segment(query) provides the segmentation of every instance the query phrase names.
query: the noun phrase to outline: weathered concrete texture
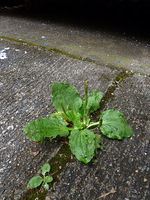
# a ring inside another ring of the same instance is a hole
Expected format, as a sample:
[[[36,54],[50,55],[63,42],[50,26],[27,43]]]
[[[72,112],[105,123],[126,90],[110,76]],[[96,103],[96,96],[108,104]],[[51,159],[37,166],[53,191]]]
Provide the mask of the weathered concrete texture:
[[[63,55],[43,50],[36,47],[31,47],[17,43],[3,40],[1,38],[0,43],[0,52],[4,54],[0,59],[0,130],[1,134],[0,151],[0,176],[1,182],[0,195],[0,199],[5,200],[15,200],[19,199],[21,194],[26,190],[26,185],[29,178],[33,176],[47,159],[50,159],[58,150],[60,145],[55,142],[52,144],[47,143],[43,145],[38,144],[28,141],[25,137],[22,129],[26,123],[38,117],[46,117],[54,110],[52,107],[50,95],[50,84],[56,81],[66,81],[78,87],[81,93],[83,93],[84,84],[85,80],[89,80],[90,89],[94,88],[105,92],[112,81],[118,74],[119,72],[106,67],[98,66],[94,64],[69,58]]]
[[[4,36],[37,44],[41,44],[49,48],[56,48],[67,52],[72,54],[81,56],[84,58],[89,58],[95,62],[108,66],[110,65],[115,67],[126,68],[129,70],[150,74],[150,47],[148,43],[142,43],[137,40],[130,40],[122,36],[116,36],[112,34],[107,33],[101,30],[91,30],[83,25],[78,27],[67,23],[68,22],[57,21],[53,20],[53,17],[48,14],[44,19],[44,13],[41,20],[41,16],[35,14],[30,16],[28,13],[22,14],[22,11],[18,12],[18,15],[16,9],[14,12],[1,13],[0,20],[0,36]]]
[[[123,111],[134,131],[134,134],[132,138],[121,141],[115,141],[104,139],[105,147],[104,151],[98,151],[95,162],[85,165],[79,162],[70,163],[63,171],[58,181],[53,189],[49,191],[49,200],[97,200],[101,199],[110,200],[148,200],[150,196],[149,184],[150,180],[150,159],[149,155],[150,151],[150,120],[149,116],[150,110],[149,104],[150,100],[150,78],[144,77],[140,75],[135,75],[134,77],[126,79],[116,90],[114,93],[114,98],[107,104],[105,109],[117,109]],[[115,192],[110,192],[114,188]]]

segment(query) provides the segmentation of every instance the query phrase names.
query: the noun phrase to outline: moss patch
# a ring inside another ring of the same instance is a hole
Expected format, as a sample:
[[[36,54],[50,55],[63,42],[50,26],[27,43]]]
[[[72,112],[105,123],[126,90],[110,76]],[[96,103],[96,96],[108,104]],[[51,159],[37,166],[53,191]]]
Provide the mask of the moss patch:
[[[16,42],[23,44],[25,44],[29,46],[38,47],[42,49],[44,49],[51,52],[58,53],[68,56],[68,57],[82,61],[90,62],[95,64],[99,66],[103,66],[113,69],[119,70],[119,71],[121,70],[125,72],[125,71],[129,69],[126,68],[121,66],[122,65],[115,64],[117,65],[111,64],[107,64],[103,62],[98,61],[88,57],[85,58],[77,55],[72,54],[56,48],[47,48],[46,46],[38,44],[36,44],[22,40],[20,40],[4,36],[0,36],[1,39],[3,39]],[[148,66],[143,64],[142,66],[146,67]],[[142,75],[145,73],[142,73],[136,72]],[[129,64],[128,60],[126,60],[126,63]],[[103,58],[103,55],[102,56]]]
[[[58,176],[62,171],[62,169],[67,165],[65,164],[70,163],[74,161],[73,157],[70,155],[72,155],[68,144],[67,144],[65,140],[65,142],[61,148],[58,152],[53,158],[48,161],[52,168],[51,171],[50,176],[51,174],[54,180],[50,185],[52,187],[54,183],[56,183],[58,180]],[[47,192],[47,191],[42,188],[38,188],[36,189],[31,189],[26,192],[21,199],[22,200],[35,200],[37,198],[39,200],[45,200],[45,199]]]
[[[108,88],[102,100],[102,102],[99,110],[98,110],[94,113],[92,114],[92,118],[97,121],[99,120],[100,112],[103,111],[109,100],[110,101],[114,96],[114,92],[119,85],[119,84],[125,80],[129,77],[133,76],[135,73],[123,71],[119,73],[113,81],[111,85]]]

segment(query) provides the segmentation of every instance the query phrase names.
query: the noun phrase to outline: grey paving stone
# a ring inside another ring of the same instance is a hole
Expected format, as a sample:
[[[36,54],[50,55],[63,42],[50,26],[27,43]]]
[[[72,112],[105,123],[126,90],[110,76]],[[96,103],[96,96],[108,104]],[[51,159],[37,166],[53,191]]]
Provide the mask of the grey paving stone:
[[[126,68],[126,69],[147,74],[150,74],[150,50],[149,43],[134,39],[130,39],[122,35],[121,36],[117,36],[112,33],[107,32],[99,29],[95,30],[85,26],[85,24],[81,25],[72,25],[72,23],[67,23],[66,20],[60,19],[56,20],[49,14],[36,14],[22,13],[22,9],[21,11],[14,10],[14,13],[13,11],[1,13],[0,18],[0,36],[4,36],[20,40],[23,40],[27,42],[31,42],[35,44],[40,44],[48,48],[56,48],[69,53],[80,56],[84,58],[89,58],[94,61],[98,63],[102,63],[104,65],[109,65],[120,68]]]
[[[56,154],[61,145],[56,142],[51,144],[48,142],[43,145],[31,142],[25,137],[22,129],[26,123],[38,117],[46,117],[53,111],[50,93],[50,84],[56,81],[63,81],[71,83],[78,87],[81,94],[83,94],[84,84],[85,80],[89,80],[90,89],[97,89],[106,92],[108,87],[119,72],[111,69],[90,63],[72,59],[60,54],[54,53],[37,48],[31,47],[13,42],[8,42],[4,40],[0,40],[0,51],[5,53],[5,58],[0,59],[0,139],[0,178],[2,187],[0,189],[0,195],[2,200],[15,200],[19,199],[21,194],[26,190],[26,184],[30,178],[38,171],[41,165]]]
[[[134,134],[132,138],[121,141],[116,141],[104,139],[104,143],[105,147],[104,151],[98,151],[97,155],[94,162],[87,165],[77,162],[68,164],[59,177],[58,181],[50,191],[48,197],[52,200],[97,200],[101,199],[110,200],[148,200],[150,196],[149,184],[150,178],[150,156],[149,158],[150,150],[150,109],[149,105],[150,101],[150,78],[139,75],[135,75],[131,78],[127,78],[115,91],[113,100],[112,98],[105,107],[105,109],[117,109],[124,112],[128,121],[134,130]],[[110,192],[114,187],[115,193]],[[103,194],[106,198],[102,197]]]

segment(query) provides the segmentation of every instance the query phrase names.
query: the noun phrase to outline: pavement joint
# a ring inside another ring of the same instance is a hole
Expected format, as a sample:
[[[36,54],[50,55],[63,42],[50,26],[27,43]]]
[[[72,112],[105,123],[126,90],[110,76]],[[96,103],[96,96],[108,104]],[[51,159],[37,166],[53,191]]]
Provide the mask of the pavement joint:
[[[132,72],[127,69],[120,69],[106,65],[101,65],[94,61],[87,58],[78,57],[58,49],[52,49],[41,45],[30,43],[26,41],[0,36],[2,45],[2,48],[10,46],[8,53],[8,61],[2,60],[1,71],[1,90],[2,97],[1,102],[2,108],[2,135],[4,139],[2,146],[4,149],[2,153],[3,159],[5,156],[7,160],[3,160],[4,166],[2,169],[4,172],[2,178],[5,179],[4,186],[0,192],[2,200],[18,200],[22,197],[27,200],[29,200],[26,191],[26,182],[36,173],[43,162],[47,160],[53,163],[52,168],[61,166],[58,176],[59,181],[54,183],[53,188],[51,188],[47,195],[53,200],[63,199],[63,194],[65,199],[67,194],[69,200],[82,198],[87,199],[97,199],[98,196],[105,194],[106,189],[114,187],[118,190],[111,199],[121,200],[131,196],[131,200],[136,195],[136,200],[146,200],[149,193],[148,188],[148,174],[149,169],[148,158],[149,118],[149,109],[148,104],[149,100],[149,79],[148,75],[137,72]],[[56,142],[50,145],[46,143],[43,147],[30,142],[23,136],[22,128],[27,122],[41,116],[48,116],[52,111],[49,94],[49,85],[56,81],[65,81],[77,86],[82,96],[84,81],[89,79],[91,89],[101,90],[105,95],[99,112],[104,109],[117,109],[124,112],[133,128],[135,133],[133,138],[121,142],[117,141],[109,142],[107,147],[107,152],[99,152],[96,157],[97,161],[87,166],[77,162],[71,162],[64,152],[60,151],[65,149],[62,141],[61,146]],[[65,163],[57,164],[60,154],[67,157]],[[84,191],[77,187],[79,182],[83,185]],[[28,153],[39,152],[34,158]],[[133,190],[126,187],[126,183],[130,184]],[[118,191],[123,191],[121,195]]]
[[[102,102],[99,110],[96,111],[93,115],[94,118],[98,120],[99,116],[99,113],[104,110],[108,103],[108,102],[114,98],[114,93],[116,90],[120,85],[120,84],[128,78],[130,77],[132,78],[136,73],[125,71],[127,72],[122,71],[117,75],[116,76],[112,82],[110,86],[109,85],[106,91],[102,100]]]
[[[38,47],[51,52],[59,53],[63,55],[65,55],[71,58],[79,60],[88,62],[93,63],[97,65],[101,65],[107,67],[111,69],[115,69],[119,71],[123,71],[126,72],[126,71],[133,74],[132,70],[130,70],[126,68],[119,66],[119,67],[112,64],[109,64],[101,63],[90,58],[86,57],[84,57],[72,54],[67,52],[60,49],[54,48],[47,48],[47,47],[42,45],[29,42],[28,41],[20,40],[13,38],[0,35],[0,39],[5,39],[3,40],[18,42],[18,43],[25,44],[29,46]],[[149,76],[150,76],[150,74],[145,73],[141,72],[133,72],[136,74],[144,75]]]
[[[103,102],[101,106],[100,110],[103,110],[107,104],[109,100],[110,100],[114,97],[114,93],[116,89],[117,88],[118,88],[120,84],[128,78],[133,76],[135,73],[129,72],[126,71],[126,72],[123,71],[119,73],[114,79],[111,84],[108,88],[103,98]]]

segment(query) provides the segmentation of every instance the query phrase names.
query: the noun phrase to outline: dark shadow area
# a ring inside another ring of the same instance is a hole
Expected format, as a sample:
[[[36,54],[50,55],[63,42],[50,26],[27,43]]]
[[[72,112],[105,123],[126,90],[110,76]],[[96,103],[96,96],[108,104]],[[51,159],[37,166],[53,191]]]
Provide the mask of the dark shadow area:
[[[25,0],[25,2],[21,0],[11,0],[7,5],[10,8],[3,9],[0,11],[4,13],[3,14],[21,17],[30,19],[41,20],[47,23],[49,22],[60,23],[64,24],[67,26],[75,26],[96,31],[101,31],[111,33],[125,37],[135,40],[137,39],[141,41],[149,42],[150,36],[149,26],[150,12],[150,2],[146,0],[99,0],[88,1],[82,0],[71,1],[65,0],[66,1],[46,0]],[[13,5],[22,5],[22,7],[17,9],[13,9]],[[1,4],[1,8],[4,7],[4,0]]]

